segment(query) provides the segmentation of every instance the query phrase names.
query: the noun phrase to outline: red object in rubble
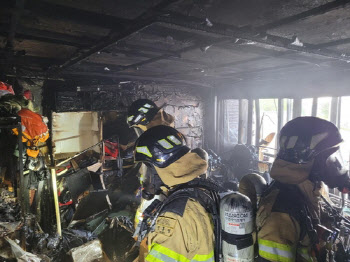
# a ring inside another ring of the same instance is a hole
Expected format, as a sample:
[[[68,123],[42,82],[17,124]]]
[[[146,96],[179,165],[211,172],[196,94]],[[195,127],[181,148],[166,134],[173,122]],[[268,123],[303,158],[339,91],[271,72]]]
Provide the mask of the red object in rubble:
[[[28,100],[32,100],[32,94],[30,90],[25,90],[23,94],[24,97]]]
[[[118,154],[119,156],[118,143],[111,142],[109,141],[105,141],[105,155],[110,156],[114,158],[117,158]]]
[[[15,94],[13,88],[11,87],[13,86],[8,84],[4,82],[2,82],[0,80],[0,90],[4,90],[9,92],[10,93],[14,95]]]
[[[59,207],[71,205],[73,204],[73,200],[71,200],[65,203],[63,203],[59,202]],[[58,196],[62,195],[61,194],[61,191],[58,191]]]

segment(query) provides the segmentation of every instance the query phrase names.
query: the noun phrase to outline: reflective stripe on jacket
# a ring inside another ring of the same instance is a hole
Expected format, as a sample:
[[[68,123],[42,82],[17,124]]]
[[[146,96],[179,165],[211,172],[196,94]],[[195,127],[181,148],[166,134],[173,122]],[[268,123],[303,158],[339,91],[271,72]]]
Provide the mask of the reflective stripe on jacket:
[[[148,255],[145,261],[156,262],[162,261],[167,262],[174,262],[178,261],[185,262],[214,262],[214,254],[213,250],[210,254],[206,255],[196,255],[190,260],[185,257],[185,256],[175,252],[159,244],[154,244],[151,248],[151,250]]]
[[[258,239],[259,251],[259,256],[271,261],[275,261],[288,262],[295,261],[295,251],[293,247],[289,245],[284,245],[276,242],[260,239]]]
[[[259,249],[259,256],[267,260],[271,261],[292,262],[297,261],[301,261],[310,262],[317,261],[311,254],[311,249],[306,247],[298,247],[296,251],[292,246],[280,244],[276,242],[266,240],[258,239]]]
[[[312,245],[305,229],[305,222],[300,214],[303,204],[298,196],[298,191],[289,190],[288,187],[272,187],[261,200],[256,219],[258,234],[259,256],[269,261],[288,262],[300,261],[307,262],[315,261],[312,255]]]

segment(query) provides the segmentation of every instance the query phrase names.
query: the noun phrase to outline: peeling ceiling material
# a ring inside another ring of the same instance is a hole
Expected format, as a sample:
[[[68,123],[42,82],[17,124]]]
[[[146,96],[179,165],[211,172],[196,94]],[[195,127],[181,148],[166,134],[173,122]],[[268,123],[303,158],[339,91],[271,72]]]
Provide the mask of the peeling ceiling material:
[[[268,82],[270,78],[288,81],[294,77],[302,80],[301,85],[312,83],[312,76],[346,72],[349,66],[350,57],[349,0],[337,1],[326,0],[318,1],[305,0],[291,1],[266,0],[262,1],[221,0],[191,1],[169,0],[142,1],[134,0],[130,1],[120,0],[86,1],[28,0],[19,16],[15,29],[14,49],[12,53],[5,47],[9,39],[16,8],[11,0],[6,0],[1,12],[4,23],[0,28],[1,46],[0,55],[3,59],[0,64],[8,74],[24,77],[31,71],[42,78],[46,77],[72,79],[79,82],[88,79],[99,81],[109,79],[114,82],[123,81],[145,81],[163,83],[176,83],[201,88],[234,89],[238,86],[257,88],[261,81]],[[299,78],[300,71],[305,77]]]

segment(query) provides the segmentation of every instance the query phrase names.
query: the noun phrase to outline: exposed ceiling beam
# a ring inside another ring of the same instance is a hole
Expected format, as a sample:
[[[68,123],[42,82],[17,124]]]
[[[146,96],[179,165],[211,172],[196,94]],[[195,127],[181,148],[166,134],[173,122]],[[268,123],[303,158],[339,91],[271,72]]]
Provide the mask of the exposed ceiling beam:
[[[126,37],[151,24],[154,20],[146,20],[138,23],[133,23],[131,26],[119,33],[115,32],[106,37],[102,38],[102,40],[97,42],[96,44],[91,47],[87,49],[80,49],[67,60],[61,64],[52,66],[49,70],[51,74],[60,71],[69,67],[85,59],[93,54],[98,52],[117,41]]]
[[[263,68],[250,70],[246,70],[238,72],[232,73],[226,73],[221,75],[221,76],[226,77],[232,77],[239,78],[248,77],[252,79],[256,78],[256,75],[260,73],[264,73],[269,72],[269,74],[273,74],[274,75],[282,73],[288,73],[289,68],[290,69],[295,70],[293,69],[308,68],[305,64],[295,63],[291,63],[293,64],[289,64],[281,66],[281,65]]]
[[[151,76],[133,75],[125,75],[106,73],[86,72],[66,71],[61,75],[65,78],[69,78],[69,77],[73,78],[82,77],[86,78],[87,77],[97,77],[106,78],[117,79],[121,81],[127,81],[127,80],[131,81],[135,80],[136,81],[146,81],[164,83],[169,83],[184,84],[193,86],[197,87],[208,88],[212,88],[212,86],[205,83],[198,82],[194,81],[178,79],[163,78],[159,78]]]
[[[321,49],[317,48],[313,45],[308,44],[304,44],[300,46],[293,44],[294,40],[282,37],[272,35],[268,34],[261,34],[247,30],[243,30],[239,28],[225,24],[215,23],[211,26],[208,26],[204,24],[202,19],[175,14],[173,14],[166,16],[160,16],[159,21],[175,25],[192,30],[198,30],[206,32],[213,33],[224,36],[230,37],[234,39],[240,39],[250,41],[252,45],[257,44],[263,45],[267,48],[272,47],[282,48],[284,50],[290,50],[294,52],[306,53],[316,55],[327,58],[344,61],[346,62],[350,61],[350,56],[334,51],[326,49]]]
[[[202,47],[204,48],[209,45],[218,44],[230,41],[232,40],[229,38],[218,38],[218,39],[210,41],[204,42],[203,41],[189,46],[181,49],[174,52],[174,54],[164,54],[137,63],[126,66],[123,67],[118,70],[114,71],[117,72],[123,71],[129,69],[134,69],[138,70],[139,67],[156,62],[162,60],[168,59],[175,56],[176,57],[181,57],[181,54],[192,50],[198,49]],[[181,59],[177,60],[181,62]]]
[[[150,59],[155,57],[155,55],[145,53],[141,46],[138,46],[140,47],[132,50],[116,49],[109,51],[104,50],[100,52],[102,53],[106,53],[114,55],[117,55],[118,53],[128,55],[126,56],[137,57],[148,58]],[[185,59],[179,56],[176,52],[173,52],[166,58],[163,59],[168,60],[180,62],[187,63],[187,64],[200,65],[204,66],[205,64],[204,63],[189,59]]]
[[[135,50],[139,50],[141,51],[154,53],[158,55],[163,54],[167,54],[175,56],[177,55],[176,52],[164,48],[145,45],[132,43],[121,41],[117,43],[117,48],[125,48]]]
[[[350,0],[337,0],[325,4],[298,14],[283,18],[279,20],[275,21],[272,22],[256,28],[257,31],[265,31],[288,24],[299,21],[300,20],[305,19],[312,16],[319,15],[323,14],[332,10],[343,6],[349,3],[350,1]]]
[[[126,56],[130,56],[146,58],[151,58],[155,56],[151,54],[148,54],[142,51],[140,47],[140,49],[132,49],[134,50],[126,49],[118,49],[114,48],[110,50],[107,50],[105,49],[100,52],[102,53],[110,54],[112,55],[125,54]]]
[[[27,0],[25,7],[26,14],[28,10],[32,13],[40,17],[47,17],[56,19],[60,20],[64,20],[86,25],[97,26],[107,28],[115,28],[119,26],[121,27],[130,20],[120,18],[113,16],[102,14],[97,13],[71,7],[67,7],[62,5],[56,4],[41,0]],[[5,3],[4,8],[7,7]],[[11,8],[11,6],[8,7]]]
[[[123,39],[128,36],[148,26],[154,22],[156,17],[161,10],[179,0],[163,0],[158,4],[151,8],[135,19],[131,21],[128,25],[122,29],[118,28],[114,30],[106,37],[105,37],[90,48],[88,49],[80,50],[67,60],[63,63],[57,66],[50,68],[50,73],[54,73],[77,63],[95,53],[98,52],[116,42]]]
[[[189,41],[198,42],[202,40],[205,41],[211,41],[217,39],[217,37],[210,35],[199,34],[198,32],[187,32],[183,30],[175,29],[177,28],[166,27],[165,24],[155,24],[151,26],[153,27],[149,27],[143,30],[142,34],[150,35],[164,38],[171,37],[176,41],[184,41],[191,42]]]
[[[35,40],[43,42],[72,46],[79,47],[81,48],[91,46],[96,40],[86,37],[79,37],[66,34],[59,33],[51,31],[41,30],[33,28],[23,27],[25,26],[18,25],[16,32],[16,39],[29,40]],[[5,36],[8,34],[9,29],[9,25],[0,25],[0,35]]]
[[[346,39],[341,39],[337,40],[324,43],[315,45],[316,48],[324,48],[336,46],[340,45],[349,44],[350,42],[350,38],[344,38]]]
[[[23,55],[25,56],[15,55],[8,61],[4,60],[0,60],[0,66],[1,64],[3,65],[9,63],[13,63],[17,65],[21,65],[36,66],[43,67],[41,68],[45,69],[50,65],[53,63],[58,63],[63,60],[61,60],[53,58],[49,58],[33,56]]]

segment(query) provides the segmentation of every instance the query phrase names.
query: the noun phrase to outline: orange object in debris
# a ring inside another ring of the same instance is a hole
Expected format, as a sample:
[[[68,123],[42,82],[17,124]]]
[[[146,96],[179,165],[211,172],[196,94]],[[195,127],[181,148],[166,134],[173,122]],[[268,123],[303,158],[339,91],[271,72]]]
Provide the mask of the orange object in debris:
[[[48,131],[47,125],[44,123],[41,115],[32,111],[28,109],[23,109],[18,112],[18,114],[21,118],[22,127],[22,131],[28,139],[32,139],[36,137],[43,137]],[[23,127],[24,125],[25,129],[23,131]]]
[[[37,149],[33,149],[27,148],[26,151],[27,155],[31,157],[36,158],[39,154],[39,150]]]
[[[49,135],[47,126],[43,120],[41,115],[32,111],[28,109],[23,109],[18,112],[18,114],[21,118],[22,132],[22,142],[26,142],[28,147],[27,151],[27,155],[35,158],[39,155],[39,151],[36,147],[40,142],[44,142],[48,139]],[[18,136],[18,131],[16,127],[15,129],[11,130]]]

